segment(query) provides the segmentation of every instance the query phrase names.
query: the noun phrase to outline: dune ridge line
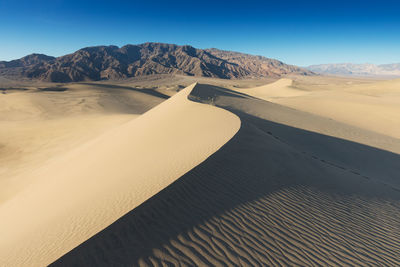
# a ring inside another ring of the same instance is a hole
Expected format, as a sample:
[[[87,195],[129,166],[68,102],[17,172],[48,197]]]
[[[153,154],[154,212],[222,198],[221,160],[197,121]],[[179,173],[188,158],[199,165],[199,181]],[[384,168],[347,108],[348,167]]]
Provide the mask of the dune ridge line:
[[[27,175],[34,175],[38,177],[33,184],[0,206],[0,237],[0,265],[15,266],[42,266],[47,265],[106,227],[129,211],[136,207],[202,162],[219,149],[237,133],[241,124],[240,119],[232,113],[223,109],[187,100],[190,93],[196,86],[196,82],[141,116],[108,132],[63,156],[56,158],[50,163]]]
[[[335,121],[266,101],[216,86],[200,84],[190,95],[198,100],[212,103],[236,114],[242,120],[239,132],[219,150],[162,191],[56,261],[51,266],[267,266],[399,266],[399,221],[400,199],[398,178],[400,155],[383,149],[389,142],[399,143],[390,138]],[[358,141],[368,141],[364,145]],[[381,144],[372,140],[379,139]]]

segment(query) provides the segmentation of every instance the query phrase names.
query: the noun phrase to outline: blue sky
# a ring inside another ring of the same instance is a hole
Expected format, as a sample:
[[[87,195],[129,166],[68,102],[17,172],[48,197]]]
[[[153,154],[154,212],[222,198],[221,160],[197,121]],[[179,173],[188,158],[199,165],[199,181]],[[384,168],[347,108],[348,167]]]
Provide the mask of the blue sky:
[[[342,0],[300,1],[288,0],[260,1],[256,0],[236,1],[192,1],[188,0],[184,1],[133,1],[117,0],[111,1],[41,0],[0,0],[0,60],[9,60],[21,57],[34,52],[57,56],[69,53],[86,46],[135,44],[149,41],[192,45],[198,48],[207,48],[212,47],[255,54],[278,59],[288,63],[303,66],[312,64],[345,62],[364,63],[389,63],[400,62],[400,1],[389,0],[371,1]]]

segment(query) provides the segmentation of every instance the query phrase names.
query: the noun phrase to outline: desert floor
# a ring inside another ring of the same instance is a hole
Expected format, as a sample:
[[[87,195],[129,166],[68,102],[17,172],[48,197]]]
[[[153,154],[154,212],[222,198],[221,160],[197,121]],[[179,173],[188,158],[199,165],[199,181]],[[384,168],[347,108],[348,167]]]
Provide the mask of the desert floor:
[[[230,80],[164,75],[133,79],[117,82],[98,82],[67,84],[50,84],[21,81],[0,80],[0,253],[0,266],[156,266],[175,265],[186,266],[329,265],[400,266],[400,80],[374,80],[331,77],[288,77],[278,80]]]

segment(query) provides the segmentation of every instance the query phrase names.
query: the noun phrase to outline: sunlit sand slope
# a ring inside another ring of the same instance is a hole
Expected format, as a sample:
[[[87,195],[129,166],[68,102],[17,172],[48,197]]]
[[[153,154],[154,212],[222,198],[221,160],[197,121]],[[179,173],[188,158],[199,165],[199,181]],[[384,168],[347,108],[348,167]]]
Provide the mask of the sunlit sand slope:
[[[165,100],[163,95],[157,94],[149,90],[136,90],[132,88],[112,85],[92,84],[67,84],[62,86],[44,87],[31,87],[25,90],[4,90],[0,95],[0,204],[13,196],[31,183],[37,178],[30,175],[19,175],[23,173],[29,173],[53,158],[63,154],[93,139],[106,131],[129,121]]]
[[[298,111],[221,88],[199,84],[192,93],[190,98],[223,107],[241,118],[241,127],[238,133],[218,151],[172,184],[132,211],[55,262],[53,266],[276,266],[398,266],[400,262],[400,179],[400,145],[397,139],[307,113]],[[387,151],[384,147],[391,147],[396,153]],[[201,140],[192,137],[193,142]]]
[[[320,90],[311,92],[302,90],[292,86],[288,88],[289,80],[283,79],[274,83],[261,87],[241,90],[247,94],[297,109],[326,117],[358,127],[397,138],[400,138],[400,80],[383,81],[365,84],[343,85],[338,85],[326,86],[329,90]]]
[[[292,87],[293,81],[287,78],[283,78],[272,83],[257,87],[246,89],[238,89],[238,91],[248,94],[248,95],[267,100],[271,98],[288,97],[299,96],[307,94],[309,92]]]
[[[237,116],[222,109],[190,101],[186,97],[196,85],[194,84],[148,112],[133,120],[113,129],[97,138],[49,162],[44,166],[26,175],[37,177],[30,185],[0,206],[0,266],[42,266],[47,265],[72,249],[154,195],[207,158],[233,137],[240,127],[240,121]]]

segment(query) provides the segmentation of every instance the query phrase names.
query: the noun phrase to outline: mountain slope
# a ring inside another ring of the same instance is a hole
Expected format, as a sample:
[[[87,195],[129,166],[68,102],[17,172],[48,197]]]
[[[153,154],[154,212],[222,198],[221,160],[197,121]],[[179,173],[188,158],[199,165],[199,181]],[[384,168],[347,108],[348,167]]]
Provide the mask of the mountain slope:
[[[74,82],[92,80],[110,80],[154,74],[180,74],[194,76],[214,77],[226,79],[250,77],[278,77],[287,74],[313,75],[310,71],[293,66],[287,65],[279,61],[259,56],[254,56],[235,52],[231,52],[214,49],[197,49],[188,45],[180,46],[172,44],[152,43],[145,43],[138,45],[127,45],[120,48],[116,46],[102,46],[83,48],[71,54],[56,58],[35,54],[16,60],[8,62],[0,62],[0,75],[10,75],[37,79],[45,81],[58,82]]]
[[[284,64],[283,62],[277,60],[264,57],[235,52],[229,51],[220,50],[214,48],[210,49],[206,49],[206,51],[215,56],[222,59],[232,63],[237,64],[253,75],[258,76],[266,77],[271,76],[281,76],[284,74],[289,74],[294,73],[302,75],[308,75],[313,74],[305,69],[296,66]]]

